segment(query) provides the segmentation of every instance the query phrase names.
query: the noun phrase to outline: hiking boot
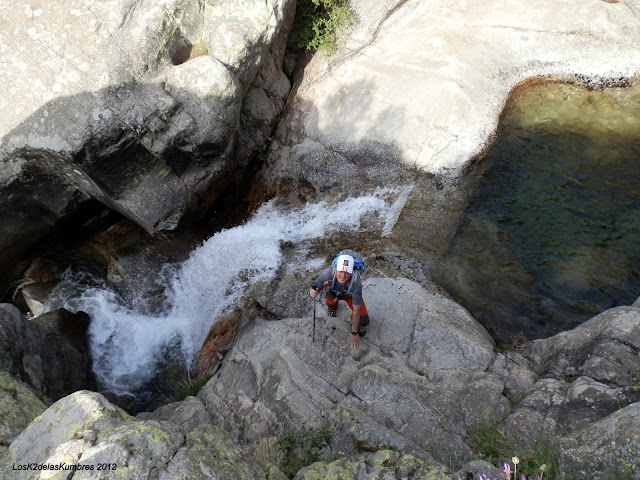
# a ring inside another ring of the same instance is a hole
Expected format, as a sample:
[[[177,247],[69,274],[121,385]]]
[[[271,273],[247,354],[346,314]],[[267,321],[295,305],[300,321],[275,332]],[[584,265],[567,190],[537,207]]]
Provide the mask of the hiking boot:
[[[337,306],[333,308],[328,308],[327,313],[329,317],[336,317]]]
[[[367,327],[365,326],[363,327],[359,327],[357,331],[357,332],[360,337],[364,337],[365,336],[367,331]]]

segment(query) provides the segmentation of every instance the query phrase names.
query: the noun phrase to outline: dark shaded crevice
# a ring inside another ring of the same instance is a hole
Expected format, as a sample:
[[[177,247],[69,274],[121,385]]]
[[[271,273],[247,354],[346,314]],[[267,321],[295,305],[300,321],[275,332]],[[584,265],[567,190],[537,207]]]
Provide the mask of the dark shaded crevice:
[[[262,189],[257,191],[254,187],[260,170],[262,166],[260,151],[241,172],[233,172],[234,177],[229,182],[227,187],[221,192],[208,210],[202,215],[202,219],[194,225],[193,229],[201,234],[206,238],[221,230],[237,226],[248,219],[251,215],[261,204],[270,199],[271,195]]]
[[[16,290],[24,280],[22,276],[33,260],[38,257],[46,258],[57,264],[65,266],[69,264],[71,260],[77,256],[77,250],[95,233],[105,230],[125,218],[120,214],[107,208],[102,203],[92,199],[82,204],[72,215],[63,218],[54,225],[49,233],[41,238],[32,246],[20,254],[15,263],[5,273],[4,277],[6,284],[0,284],[0,290],[2,302],[15,303],[23,312],[25,307],[19,302],[14,301]]]

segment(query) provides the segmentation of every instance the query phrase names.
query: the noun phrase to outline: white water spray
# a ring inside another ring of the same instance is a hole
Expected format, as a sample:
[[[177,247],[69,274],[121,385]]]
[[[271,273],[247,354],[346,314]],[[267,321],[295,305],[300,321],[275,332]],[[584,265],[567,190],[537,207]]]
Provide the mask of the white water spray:
[[[124,306],[113,292],[105,288],[87,288],[78,297],[58,299],[58,303],[72,311],[85,311],[92,319],[89,330],[90,346],[96,377],[105,388],[117,394],[122,394],[134,391],[153,378],[169,350],[178,348],[187,367],[192,365],[210,328],[217,317],[234,307],[248,286],[273,277],[282,260],[281,242],[291,242],[302,248],[307,241],[341,231],[358,231],[363,217],[374,214],[384,217],[389,207],[384,198],[393,191],[381,190],[371,195],[348,199],[333,205],[322,203],[308,205],[301,209],[278,209],[270,203],[263,205],[252,219],[240,226],[217,233],[194,251],[186,261],[177,267],[176,272],[166,286],[169,307],[164,314],[157,316],[140,314]]]
[[[408,199],[408,198],[414,187],[413,185],[408,185],[410,186],[405,187],[397,199],[388,211],[386,217],[386,221],[381,234],[382,237],[386,237],[390,235],[394,226],[397,222],[402,211]]]

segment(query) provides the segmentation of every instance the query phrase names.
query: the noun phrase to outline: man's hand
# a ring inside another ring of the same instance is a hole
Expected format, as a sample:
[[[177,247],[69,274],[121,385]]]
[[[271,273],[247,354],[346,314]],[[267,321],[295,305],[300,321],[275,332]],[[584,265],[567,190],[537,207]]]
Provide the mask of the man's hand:
[[[309,295],[311,298],[315,298],[318,295],[319,291],[314,289],[313,287],[310,287],[309,291]]]
[[[350,344],[352,349],[357,349],[359,345],[359,335],[353,335],[350,331],[349,335],[350,339]]]
[[[357,349],[359,345],[359,336],[357,333],[359,326],[361,307],[360,305],[353,305],[351,317],[351,323],[350,342],[352,349]],[[356,332],[356,335],[353,335],[351,332]]]

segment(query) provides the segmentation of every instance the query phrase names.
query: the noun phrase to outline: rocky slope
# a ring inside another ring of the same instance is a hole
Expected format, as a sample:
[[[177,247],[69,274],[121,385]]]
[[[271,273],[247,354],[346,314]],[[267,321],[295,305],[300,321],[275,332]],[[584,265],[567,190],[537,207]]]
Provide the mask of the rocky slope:
[[[190,471],[189,478],[245,478],[277,478],[277,450],[263,448],[284,432],[329,425],[332,433],[332,452],[341,459],[313,465],[296,478],[316,478],[334,470],[342,472],[342,478],[373,478],[374,473],[404,479],[402,471],[411,471],[418,478],[456,479],[480,472],[497,479],[493,466],[476,461],[469,434],[475,426],[496,423],[524,446],[548,435],[559,445],[559,467],[571,478],[602,478],[603,473],[634,464],[640,449],[638,372],[640,368],[640,308],[623,306],[603,313],[574,330],[534,343],[518,352],[498,352],[485,330],[458,304],[403,278],[370,278],[364,292],[373,321],[358,350],[351,351],[348,343],[349,321],[345,306],[335,319],[318,310],[314,342],[311,316],[270,321],[257,318],[242,330],[218,370],[196,397],[132,418],[97,394],[81,391],[56,402],[15,439],[2,458],[2,478],[38,478],[34,472],[15,472],[11,467],[28,461],[44,464],[112,465],[121,478],[174,478],[172,472]],[[639,478],[640,471],[631,466],[631,478]],[[95,472],[86,478],[104,478]]]

